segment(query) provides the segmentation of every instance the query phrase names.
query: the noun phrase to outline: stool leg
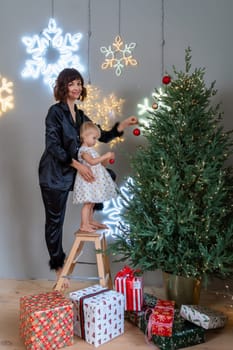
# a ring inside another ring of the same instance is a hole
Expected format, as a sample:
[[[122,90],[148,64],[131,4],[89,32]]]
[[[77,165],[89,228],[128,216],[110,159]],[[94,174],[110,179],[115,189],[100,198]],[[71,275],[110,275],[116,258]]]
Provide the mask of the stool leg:
[[[105,271],[106,275],[108,275],[107,284],[109,289],[113,289],[113,287],[111,275],[109,259],[108,255],[105,253],[104,254],[103,252],[103,257],[104,261]],[[102,243],[102,249],[104,252],[106,252],[107,248],[107,244],[105,234],[103,234]]]
[[[74,268],[74,263],[73,263],[76,257],[82,249],[84,243],[80,241],[80,237],[76,237],[68,257],[65,263],[60,276],[54,288],[54,290],[61,291],[63,286],[64,278],[63,276],[67,276],[67,275],[71,274]]]
[[[97,252],[96,255],[97,263],[98,275],[100,279],[100,284],[102,287],[106,287],[106,282],[105,269],[104,265],[103,254]],[[102,250],[102,246],[101,241],[102,237],[99,237],[95,239],[95,249],[98,250]]]

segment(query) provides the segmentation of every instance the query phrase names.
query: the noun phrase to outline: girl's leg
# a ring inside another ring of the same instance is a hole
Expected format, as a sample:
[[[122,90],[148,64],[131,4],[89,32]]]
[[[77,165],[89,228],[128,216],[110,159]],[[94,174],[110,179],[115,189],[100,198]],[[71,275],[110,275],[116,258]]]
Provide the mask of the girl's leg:
[[[90,218],[92,210],[93,203],[84,203],[82,208],[81,211],[81,219],[80,230],[82,231],[89,232],[93,232],[95,231],[95,227],[90,223]]]
[[[95,204],[93,202],[90,212],[89,222],[92,224],[93,227],[94,225],[95,229],[108,229],[108,226],[105,225],[98,222],[93,219],[94,213],[94,208]]]

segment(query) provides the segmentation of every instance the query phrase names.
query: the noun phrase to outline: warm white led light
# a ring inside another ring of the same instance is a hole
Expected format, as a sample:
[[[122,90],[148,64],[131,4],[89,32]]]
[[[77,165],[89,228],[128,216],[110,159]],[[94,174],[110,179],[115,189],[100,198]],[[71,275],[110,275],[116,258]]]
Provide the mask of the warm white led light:
[[[82,102],[80,102],[80,107],[91,120],[95,123],[100,125],[104,130],[108,130],[112,127],[115,122],[115,119],[122,114],[122,107],[124,100],[120,98],[119,100],[113,93],[107,96],[103,96],[101,90],[96,86],[89,84],[86,86],[87,90],[87,95],[86,99]],[[123,137],[118,137],[113,140],[109,143],[110,147],[111,147],[117,143],[125,141]]]
[[[124,44],[124,43],[120,36],[119,35],[115,37],[115,41],[110,45],[107,47],[101,47],[100,50],[105,56],[105,61],[102,63],[101,68],[104,69],[112,68],[115,69],[115,75],[120,76],[124,67],[129,66],[133,66],[137,65],[137,60],[133,58],[132,53],[133,49],[136,47],[136,43],[133,42],[129,44]]]
[[[12,109],[14,108],[14,104],[13,99],[14,101],[13,92],[13,82],[9,81],[5,78],[0,76],[0,115],[1,117],[3,113],[7,112],[7,110]]]
[[[40,35],[24,36],[22,40],[26,47],[26,52],[31,55],[31,59],[29,59],[25,62],[25,66],[21,73],[22,77],[26,78],[30,77],[36,79],[42,76],[45,83],[49,85],[52,90],[56,78],[61,70],[68,67],[72,67],[82,72],[84,71],[84,67],[81,65],[79,56],[73,53],[79,49],[78,44],[83,36],[80,32],[73,35],[66,33],[64,37],[61,30],[57,25],[55,20],[51,18],[48,23],[48,27],[44,29]]]

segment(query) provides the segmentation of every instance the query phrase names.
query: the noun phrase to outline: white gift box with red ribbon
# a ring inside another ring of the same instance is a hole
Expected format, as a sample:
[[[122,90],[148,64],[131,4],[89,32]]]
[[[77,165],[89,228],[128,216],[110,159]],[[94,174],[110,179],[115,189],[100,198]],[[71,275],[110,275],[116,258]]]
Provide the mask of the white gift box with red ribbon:
[[[122,294],[112,290],[109,290],[98,285],[96,285],[70,293],[70,297],[74,304],[74,333],[84,339],[89,343],[97,347],[102,344],[103,344],[124,333],[124,297]]]

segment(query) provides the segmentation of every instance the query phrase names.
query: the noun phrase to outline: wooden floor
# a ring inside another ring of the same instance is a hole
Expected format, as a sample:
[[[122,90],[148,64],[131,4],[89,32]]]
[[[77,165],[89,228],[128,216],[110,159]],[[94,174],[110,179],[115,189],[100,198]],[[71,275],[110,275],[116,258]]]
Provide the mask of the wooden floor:
[[[53,285],[53,281],[37,280],[28,281],[14,280],[0,280],[0,350],[21,350],[25,349],[23,343],[20,339],[18,330],[19,320],[19,299],[21,296],[43,292],[51,291]],[[218,291],[213,289],[209,291],[202,292],[200,304],[207,305],[218,310],[222,311],[228,315],[228,322],[224,329],[208,332],[206,343],[186,348],[196,350],[233,350],[233,310],[232,306],[233,302],[232,298],[222,290]],[[139,329],[125,321],[125,333],[109,342],[104,344],[98,348],[102,350],[130,350],[134,349],[139,350],[144,350],[152,348],[146,344],[143,333]],[[96,348],[77,337],[75,337],[73,345],[65,348],[71,350],[85,350],[94,349]],[[163,298],[163,289],[155,288],[145,288],[145,291],[149,292],[160,298]],[[70,291],[85,288],[89,284],[80,283],[76,283],[71,286]]]

